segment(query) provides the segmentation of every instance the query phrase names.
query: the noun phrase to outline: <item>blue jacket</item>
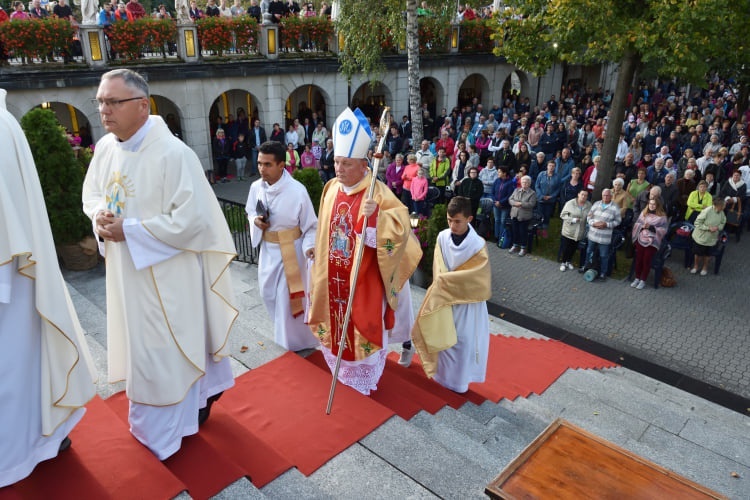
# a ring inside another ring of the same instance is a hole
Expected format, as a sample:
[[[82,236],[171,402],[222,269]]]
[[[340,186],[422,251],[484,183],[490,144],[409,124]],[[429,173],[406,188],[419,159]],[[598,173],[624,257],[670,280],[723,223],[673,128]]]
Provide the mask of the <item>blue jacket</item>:
[[[556,171],[552,177],[548,177],[546,169],[545,171],[540,172],[535,183],[535,190],[538,203],[553,203],[557,202],[560,194],[560,190],[562,186],[559,175]],[[544,197],[549,195],[549,199],[545,201]]]
[[[506,209],[510,208],[508,201],[509,198],[515,189],[516,185],[515,178],[511,177],[504,180],[500,178],[496,179],[493,185],[493,201],[500,201],[500,208]]]

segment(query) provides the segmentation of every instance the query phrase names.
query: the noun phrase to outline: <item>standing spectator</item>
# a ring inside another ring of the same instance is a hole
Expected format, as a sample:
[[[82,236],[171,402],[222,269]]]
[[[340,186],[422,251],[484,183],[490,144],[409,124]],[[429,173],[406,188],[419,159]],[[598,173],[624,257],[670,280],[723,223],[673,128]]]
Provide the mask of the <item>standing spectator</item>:
[[[412,206],[412,211],[417,214],[426,215],[426,205],[425,201],[428,193],[428,188],[429,186],[428,181],[424,174],[423,170],[420,167],[417,171],[417,176],[412,180],[411,187],[411,193],[413,205]]]
[[[397,197],[401,198],[403,187],[403,181],[402,176],[405,167],[403,163],[403,154],[396,154],[395,161],[388,166],[386,172],[386,184]]]
[[[471,212],[472,218],[475,218],[477,213],[481,197],[482,197],[484,188],[482,182],[478,178],[478,172],[476,166],[468,169],[467,175],[461,182],[456,192],[456,196],[468,198],[471,203]]]
[[[726,223],[726,217],[724,213],[725,203],[723,198],[716,198],[709,207],[702,210],[695,220],[695,228],[692,234],[695,255],[693,266],[690,273],[695,274],[700,270],[700,275],[705,277],[708,273],[708,267],[710,260],[710,250],[718,243],[719,232],[722,231]]]
[[[329,138],[326,142],[326,148],[321,157],[321,177],[324,184],[335,177],[335,167],[334,154],[333,141]]]
[[[509,251],[512,254],[517,252],[520,257],[525,256],[528,237],[528,224],[532,217],[534,209],[537,203],[537,197],[535,192],[531,186],[532,182],[530,176],[524,175],[520,180],[521,186],[512,193],[509,199],[509,203],[511,207],[510,215],[511,219],[513,238],[513,244]]]
[[[216,5],[215,0],[208,0],[205,10],[205,17],[219,17],[221,14],[219,7]],[[132,0],[130,1],[136,1]]]
[[[575,266],[571,263],[574,254],[579,245],[579,242],[585,238],[586,234],[586,226],[588,214],[591,208],[591,204],[588,200],[588,191],[582,190],[577,193],[576,197],[567,201],[563,207],[560,216],[563,222],[561,230],[561,238],[562,262],[559,268],[561,272],[574,269]]]
[[[136,0],[129,0],[126,6],[126,9],[130,15],[133,20],[142,18],[146,16],[146,12],[143,6]]]
[[[32,4],[29,13],[32,18],[41,19],[48,17],[50,13],[46,9],[41,6],[40,0],[32,0]]]
[[[431,161],[429,169],[429,175],[432,185],[438,188],[439,192],[439,202],[443,202],[445,199],[445,192],[448,181],[451,176],[451,167],[449,158],[447,156],[447,150],[443,147],[438,147],[438,156]]]
[[[407,208],[412,206],[411,187],[411,183],[414,178],[416,178],[417,174],[421,167],[416,161],[416,156],[410,153],[407,157],[407,164],[403,171],[402,178],[403,182],[402,186],[401,201]]]
[[[252,176],[259,172],[257,166],[257,162],[260,145],[268,141],[265,130],[260,124],[260,120],[256,118],[253,121],[253,126],[249,131],[250,164],[250,172]],[[274,124],[274,129],[278,128],[278,124]],[[276,140],[272,135],[271,140],[281,141]]]
[[[613,229],[621,223],[620,210],[618,206],[612,202],[612,193],[610,189],[604,189],[602,192],[602,200],[595,202],[592,207],[587,217],[589,229],[588,230],[588,241],[586,259],[587,267],[593,267],[594,253],[597,249],[600,258],[599,267],[599,280],[604,281],[609,273],[610,250],[612,239]]]
[[[494,228],[494,235],[499,247],[501,245],[500,238],[503,231],[505,229],[506,221],[510,213],[511,207],[508,200],[515,189],[515,181],[511,176],[507,167],[500,167],[498,170],[498,176],[493,185],[493,199],[494,203],[493,210],[494,219],[495,223]]]
[[[687,207],[685,215],[685,219],[689,222],[693,223],[700,212],[712,205],[712,195],[707,192],[708,188],[708,184],[706,180],[701,180],[697,185],[697,189],[689,194],[686,204]]]
[[[23,20],[31,18],[24,10],[23,2],[19,1],[15,1],[13,5],[14,9],[10,16],[10,20]]]
[[[630,286],[637,289],[644,289],[650,271],[653,258],[660,247],[667,230],[667,218],[666,213],[658,198],[649,198],[648,205],[638,215],[632,231],[632,240],[635,250],[635,279]]]
[[[209,416],[211,406],[234,382],[229,361],[229,332],[238,314],[228,267],[236,255],[233,239],[212,189],[202,177],[198,155],[172,134],[160,116],[149,115],[149,88],[142,76],[126,68],[104,73],[96,95],[103,125],[109,133],[99,140],[82,188],[83,207],[93,224],[106,256],[108,363],[110,381],[125,380],[131,433],[162,461],[178,451],[184,436],[194,434]],[[124,175],[126,187],[120,183]]]
[[[539,211],[543,219],[540,227],[542,237],[547,239],[549,223],[553,214],[555,205],[559,199],[562,184],[556,172],[554,161],[548,161],[546,171],[539,174],[536,181],[535,188]]]
[[[241,16],[246,13],[249,14],[249,8],[247,12],[241,4],[241,0],[234,0],[234,2],[230,9],[232,17],[237,17]],[[256,7],[257,5],[257,0],[256,1]]]
[[[195,0],[191,0],[190,4],[189,15],[192,21],[194,22],[205,17],[203,10],[199,9]]]
[[[312,152],[309,144],[304,146],[304,150],[300,158],[300,162],[301,168],[316,168],[317,166],[316,160]]]
[[[216,172],[218,176],[218,180],[223,183],[228,182],[227,175],[227,170],[229,161],[232,157],[230,140],[226,138],[224,129],[219,128],[216,133],[216,136],[213,142],[213,148],[214,160],[216,164]]]
[[[300,168],[300,157],[298,153],[295,148],[295,143],[289,142],[287,146],[285,161],[287,170],[291,175],[296,169]]]
[[[239,132],[237,140],[233,143],[232,150],[237,172],[237,181],[244,181],[245,169],[249,152],[249,146],[244,134]]]
[[[256,19],[259,24],[261,22],[262,12],[261,8],[258,4],[258,0],[251,0],[250,5],[247,10],[247,14]],[[240,0],[235,0],[238,1]]]

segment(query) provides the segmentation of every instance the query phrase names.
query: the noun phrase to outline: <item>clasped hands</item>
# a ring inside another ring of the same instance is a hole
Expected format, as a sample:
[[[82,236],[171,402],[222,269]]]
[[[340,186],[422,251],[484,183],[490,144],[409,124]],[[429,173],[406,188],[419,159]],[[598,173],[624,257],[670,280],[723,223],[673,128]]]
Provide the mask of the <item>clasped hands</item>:
[[[124,219],[117,217],[110,211],[106,210],[102,210],[97,213],[95,217],[96,229],[97,234],[106,241],[119,242],[125,241],[125,235],[123,229],[123,223]]]

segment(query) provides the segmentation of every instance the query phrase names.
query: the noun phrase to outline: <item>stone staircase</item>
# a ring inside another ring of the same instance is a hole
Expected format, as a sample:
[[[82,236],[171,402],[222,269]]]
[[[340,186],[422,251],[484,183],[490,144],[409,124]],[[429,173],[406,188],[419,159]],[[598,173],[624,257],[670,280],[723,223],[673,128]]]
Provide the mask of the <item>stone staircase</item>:
[[[292,468],[258,491],[247,479],[238,480],[214,497],[219,499],[288,498],[452,498],[461,499],[485,497],[483,488],[553,420],[560,416],[598,435],[733,498],[750,498],[750,419],[633,372],[621,368],[603,371],[570,369],[542,395],[477,405],[469,402],[457,410],[447,406],[433,415],[422,411],[409,421],[395,416],[307,477]],[[240,312],[231,340],[232,364],[236,377],[277,357],[285,352],[272,341],[273,326],[258,293],[255,266],[235,263],[232,268]],[[105,314],[103,268],[84,273],[66,273],[66,279],[100,373],[99,393],[104,399],[121,388],[106,385]],[[512,335],[537,336],[495,318],[491,331]],[[420,304],[425,290],[412,288],[415,310]],[[740,478],[730,477],[731,471],[739,474]],[[191,498],[186,492],[176,498]]]

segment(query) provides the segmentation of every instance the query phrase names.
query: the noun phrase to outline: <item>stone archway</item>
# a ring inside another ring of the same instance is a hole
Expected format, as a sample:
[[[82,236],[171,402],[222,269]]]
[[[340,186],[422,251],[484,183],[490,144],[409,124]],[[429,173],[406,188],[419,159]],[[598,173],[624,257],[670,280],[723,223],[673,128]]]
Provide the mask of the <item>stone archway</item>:
[[[389,88],[381,83],[377,83],[373,85],[369,82],[364,82],[352,95],[350,106],[353,109],[357,107],[371,120],[371,123],[375,125],[379,124],[383,109],[387,105],[393,105],[393,100],[391,92]]]
[[[162,117],[170,130],[172,134],[184,141],[182,113],[175,103],[168,98],[160,95],[151,94],[150,105],[152,115],[158,115]]]
[[[442,85],[437,79],[430,77],[425,77],[420,80],[420,93],[423,109],[426,109],[430,115],[430,119],[434,121],[438,115],[439,110],[446,107],[443,98],[445,91]],[[434,130],[429,130],[429,138],[434,134]],[[427,131],[425,131],[425,137],[428,137]]]
[[[241,89],[230,89],[220,94],[212,103],[208,111],[209,123],[210,139],[213,140],[221,118],[221,126],[225,131],[228,137],[232,139],[236,139],[237,133],[242,131],[247,134],[252,118],[256,118],[260,116],[261,111],[258,105],[259,101],[248,91]]]
[[[55,115],[59,123],[71,134],[75,137],[80,137],[81,141],[81,147],[88,147],[95,143],[97,139],[92,136],[92,128],[88,118],[81,110],[70,104],[62,102],[55,101],[53,102],[42,102],[38,107],[45,109],[50,109]]]
[[[329,104],[327,96],[323,89],[314,84],[307,84],[299,87],[290,93],[285,104],[285,129],[294,119],[298,119],[302,125],[306,117],[313,125],[322,120],[325,126],[330,129],[331,123],[335,118],[334,116],[329,120],[327,116],[327,108]]]
[[[483,100],[490,97],[489,88],[489,84],[485,76],[478,73],[474,73],[467,76],[464,80],[459,88],[457,99],[457,105],[460,107],[467,106],[471,106],[474,100],[477,99],[477,102],[485,106],[489,103],[484,103]]]

